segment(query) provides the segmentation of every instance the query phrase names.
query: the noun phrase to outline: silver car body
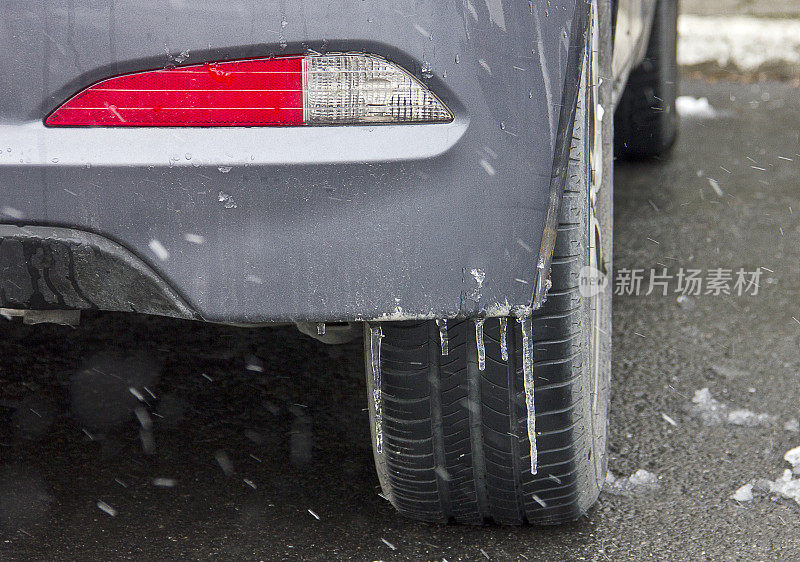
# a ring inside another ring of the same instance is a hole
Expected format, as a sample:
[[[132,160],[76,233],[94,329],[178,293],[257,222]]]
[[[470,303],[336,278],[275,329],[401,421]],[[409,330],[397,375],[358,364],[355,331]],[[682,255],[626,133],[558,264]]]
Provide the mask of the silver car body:
[[[0,272],[0,307],[18,309],[88,309],[129,310],[233,323],[391,319],[505,314],[517,307],[529,307],[546,280],[547,248],[541,243],[565,171],[564,141],[569,135],[590,3],[583,0],[362,0],[324,1],[8,0],[1,6],[0,40]],[[383,56],[413,73],[449,107],[456,119],[442,124],[235,128],[47,128],[42,120],[73,94],[108,76],[180,64],[312,52],[362,52]],[[629,71],[642,58],[654,0],[618,0],[614,68],[619,92]]]

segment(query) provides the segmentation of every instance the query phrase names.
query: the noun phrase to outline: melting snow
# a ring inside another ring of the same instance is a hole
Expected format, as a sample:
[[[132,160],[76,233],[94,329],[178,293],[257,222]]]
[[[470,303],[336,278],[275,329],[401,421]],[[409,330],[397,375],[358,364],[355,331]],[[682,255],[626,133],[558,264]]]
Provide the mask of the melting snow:
[[[800,474],[800,447],[796,447],[790,450],[785,454],[784,459],[792,465],[792,472],[795,474]]]
[[[747,376],[747,373],[743,372],[739,370],[722,365],[717,364],[713,364],[709,367],[715,375],[726,378],[733,378]]]
[[[676,101],[676,106],[678,114],[682,117],[701,119],[711,119],[717,117],[717,112],[710,104],[708,98],[696,98],[689,96],[679,96]]]
[[[800,505],[800,478],[795,478],[792,476],[800,474],[800,445],[786,452],[783,459],[792,465],[792,469],[785,469],[782,475],[774,481],[766,479],[759,479],[748,483],[738,489],[730,498],[739,501],[749,501],[753,499],[753,492],[767,493],[776,495],[786,499],[791,499]]]
[[[750,501],[753,500],[753,483],[748,483],[738,489],[731,497],[731,499],[742,502]]]
[[[776,494],[786,499],[792,499],[800,505],[800,478],[796,479],[792,478],[792,470],[786,469],[781,477],[772,482],[767,481],[771,493]]]
[[[658,478],[655,474],[643,469],[639,469],[629,477],[615,477],[611,471],[607,472],[605,484],[602,490],[613,495],[630,496],[638,493],[655,490],[658,486]]]
[[[684,14],[679,18],[679,65],[689,65],[714,62],[723,67],[732,65],[741,70],[755,70],[765,65],[784,63],[795,65],[800,63],[800,22],[789,19],[779,19],[773,20],[744,16],[725,16],[717,17],[699,16]]]
[[[691,412],[707,425],[716,425],[727,424],[750,427],[769,426],[774,425],[776,417],[763,413],[755,413],[746,409],[737,409],[731,410],[729,406],[713,398],[707,387],[696,391],[692,400]]]
[[[224,207],[227,209],[236,208],[237,206],[232,196],[220,190],[218,196],[218,201],[224,203]]]
[[[477,268],[472,268],[470,273],[474,280],[477,286],[473,288],[468,292],[467,297],[476,302],[480,301],[482,297],[481,294],[481,290],[486,277],[485,271]]]
[[[738,409],[728,413],[728,422],[734,425],[746,426],[748,427],[767,426],[772,425],[774,421],[774,417],[765,413],[758,414],[745,409]]]

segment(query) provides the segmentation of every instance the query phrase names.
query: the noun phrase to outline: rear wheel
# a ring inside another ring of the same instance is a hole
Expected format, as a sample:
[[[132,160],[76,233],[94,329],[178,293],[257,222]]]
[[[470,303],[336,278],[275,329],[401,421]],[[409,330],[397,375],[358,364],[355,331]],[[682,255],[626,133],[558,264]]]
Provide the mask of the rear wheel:
[[[419,520],[479,524],[489,521],[504,524],[554,524],[572,520],[585,513],[597,498],[605,476],[610,358],[610,291],[582,290],[581,281],[587,271],[611,270],[611,118],[603,119],[603,107],[610,108],[611,81],[605,71],[610,63],[610,12],[593,13],[592,44],[584,63],[570,155],[570,168],[560,216],[548,299],[527,324],[514,318],[462,319],[438,323],[432,321],[367,324],[365,334],[367,386],[375,462],[383,493],[402,514]],[[530,342],[533,350],[534,456],[537,472],[532,472],[529,411],[526,395],[524,346]]]
[[[678,118],[676,108],[678,73],[676,52],[678,0],[658,0],[647,51],[644,59],[631,74],[615,114],[615,151],[618,156],[637,157],[654,157],[666,153],[672,146],[677,134]]]

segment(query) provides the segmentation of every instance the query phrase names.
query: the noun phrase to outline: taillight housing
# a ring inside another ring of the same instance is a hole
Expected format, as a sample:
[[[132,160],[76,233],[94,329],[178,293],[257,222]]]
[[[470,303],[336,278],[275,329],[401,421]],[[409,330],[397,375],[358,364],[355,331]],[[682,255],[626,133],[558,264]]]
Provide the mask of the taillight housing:
[[[102,80],[83,90],[68,100],[45,119],[45,125],[52,127],[253,127],[266,126],[344,125],[393,123],[440,123],[452,121],[453,115],[440,99],[423,84],[400,66],[374,55],[346,53],[238,60],[193,65],[126,74]]]

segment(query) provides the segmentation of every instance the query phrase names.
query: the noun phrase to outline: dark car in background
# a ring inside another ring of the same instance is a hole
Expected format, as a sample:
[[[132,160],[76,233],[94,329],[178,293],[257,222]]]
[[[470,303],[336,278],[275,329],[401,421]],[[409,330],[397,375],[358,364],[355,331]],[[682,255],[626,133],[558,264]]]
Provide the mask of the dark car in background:
[[[611,340],[612,192],[613,155],[654,157],[668,150],[676,134],[676,0],[523,0],[286,2],[106,0],[8,0],[1,8],[0,104],[0,313],[26,321],[76,323],[82,310],[126,311],[237,325],[293,324],[328,344],[363,336],[374,457],[383,492],[401,513],[421,520],[466,523],[558,523],[579,517],[594,503],[605,479]]]

